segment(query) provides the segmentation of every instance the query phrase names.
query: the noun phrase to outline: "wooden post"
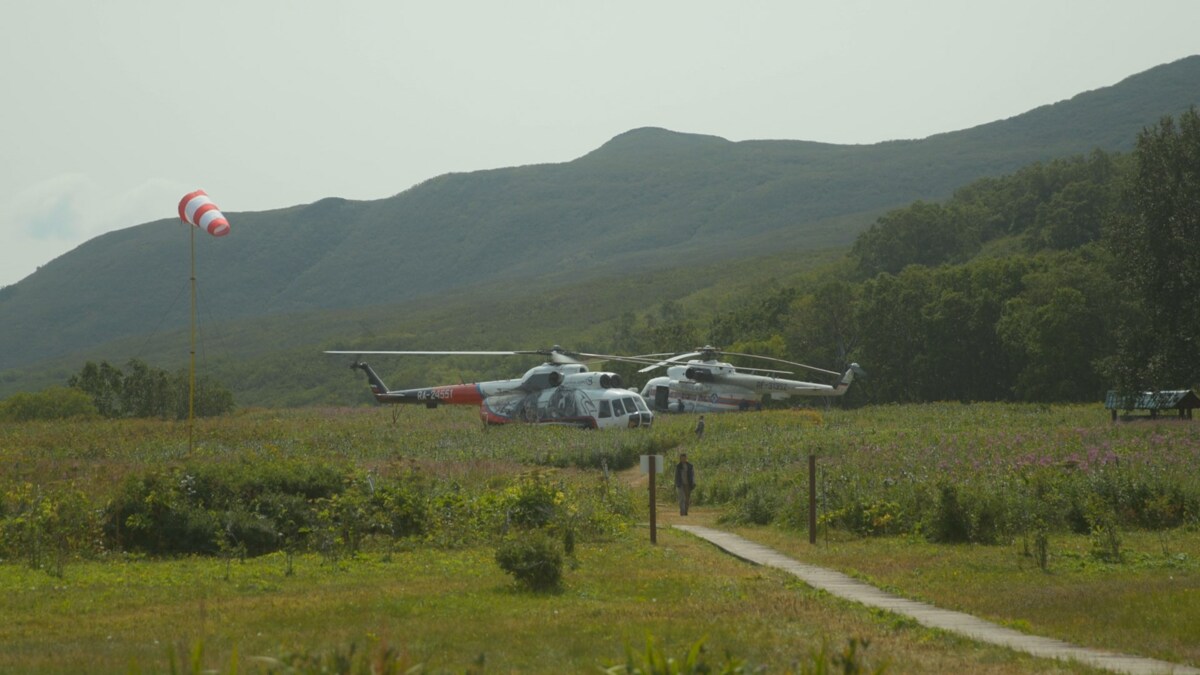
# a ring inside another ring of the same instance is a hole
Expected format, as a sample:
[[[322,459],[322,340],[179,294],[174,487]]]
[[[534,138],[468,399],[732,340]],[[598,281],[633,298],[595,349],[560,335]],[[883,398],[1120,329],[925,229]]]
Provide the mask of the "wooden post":
[[[809,540],[809,544],[816,544],[817,536],[816,493],[816,455],[811,453],[808,456],[809,491],[808,500],[808,518]]]
[[[656,474],[657,470],[655,454],[649,454],[649,511],[650,533],[650,540],[652,544],[656,544]]]

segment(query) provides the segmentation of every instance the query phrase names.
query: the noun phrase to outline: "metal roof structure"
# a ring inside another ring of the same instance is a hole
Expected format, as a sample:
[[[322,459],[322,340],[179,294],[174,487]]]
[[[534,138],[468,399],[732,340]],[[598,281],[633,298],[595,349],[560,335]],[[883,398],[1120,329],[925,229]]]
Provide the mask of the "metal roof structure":
[[[1179,410],[1192,409],[1200,407],[1200,399],[1195,392],[1189,389],[1152,392],[1143,392],[1127,395],[1122,395],[1115,391],[1107,392],[1105,403],[1106,409],[1115,410]]]

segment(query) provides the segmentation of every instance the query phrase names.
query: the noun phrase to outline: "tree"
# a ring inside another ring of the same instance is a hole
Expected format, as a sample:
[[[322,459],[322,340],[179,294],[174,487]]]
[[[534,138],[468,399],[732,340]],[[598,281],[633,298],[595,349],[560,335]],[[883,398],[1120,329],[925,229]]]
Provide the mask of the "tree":
[[[947,206],[919,201],[908,207],[891,211],[883,216],[856,240],[851,253],[859,259],[859,271],[868,276],[883,272],[897,274],[907,265],[914,264],[930,266],[942,264],[963,262],[978,251],[980,246],[978,221],[982,214],[978,209],[957,205]]]
[[[159,369],[151,368],[139,360],[131,359],[127,365],[128,372],[125,373],[122,390],[124,404],[129,417],[168,417],[174,410],[170,380],[166,372]]]
[[[211,378],[204,376],[196,378],[193,405],[193,414],[197,417],[208,417],[221,415],[233,410],[235,406],[232,392]],[[166,400],[174,402],[172,411],[176,419],[188,419],[188,403],[190,383],[188,371],[181,370],[176,373],[168,390],[174,394]]]
[[[896,275],[882,274],[863,284],[861,300],[857,303],[855,317],[861,338],[857,359],[871,374],[871,389],[879,400],[897,401],[962,400],[993,400],[1011,398],[1016,365],[1012,351],[1003,343],[995,330],[1006,301],[1020,292],[1027,265],[1022,257],[983,259],[964,265],[934,269],[913,265]]]
[[[1103,219],[1109,208],[1109,197],[1112,191],[1105,186],[1089,182],[1074,182],[1061,189],[1047,202],[1038,207],[1033,230],[1029,234],[1030,248],[1063,250],[1076,248],[1099,238]]]
[[[1120,352],[1111,371],[1121,389],[1133,390],[1190,386],[1200,382],[1200,359],[1195,358],[1200,344],[1200,115],[1194,107],[1181,115],[1177,123],[1169,117],[1140,133],[1134,153],[1135,171],[1123,197],[1122,210],[1107,229],[1106,243],[1116,260],[1119,276],[1140,307],[1142,316],[1121,325],[1119,339]]]
[[[89,360],[80,372],[68,379],[68,386],[79,389],[91,397],[96,409],[101,416],[108,418],[117,418],[125,415],[124,400],[124,376],[121,370],[104,361],[98,365]]]
[[[675,301],[667,300],[662,305],[660,311],[661,320],[655,321],[653,316],[648,317],[646,331],[650,344],[659,345],[665,345],[667,349],[682,350],[691,348],[700,342],[699,331],[693,322],[687,319],[683,308]]]
[[[859,341],[859,333],[853,314],[856,301],[857,288],[842,280],[832,280],[821,284],[811,293],[802,296],[793,301],[787,323],[788,343],[795,360],[840,370],[848,366]]]
[[[1039,267],[1025,276],[1025,290],[1006,302],[997,330],[1006,345],[1020,356],[1015,392],[1021,400],[1056,401],[1094,401],[1103,395],[1104,386],[1100,364],[1115,350],[1111,331],[1120,310],[1118,290],[1103,260],[1093,260],[1094,248],[1079,253],[1046,255],[1039,258]]]
[[[855,310],[855,321],[861,332],[861,363],[869,364],[871,375],[870,391],[877,400],[906,402],[922,400],[927,373],[925,333],[920,310],[927,304],[932,293],[932,273],[927,267],[911,266],[898,275],[881,274],[863,284],[861,299]]]
[[[188,418],[189,374],[184,369],[172,376],[162,369],[152,367],[137,359],[131,359],[127,364],[128,374],[104,361],[98,365],[88,361],[80,372],[69,379],[68,384],[87,395],[100,415],[109,418],[133,417]],[[196,382],[194,410],[196,416],[216,416],[232,410],[234,406],[232,392],[209,378],[198,378]]]

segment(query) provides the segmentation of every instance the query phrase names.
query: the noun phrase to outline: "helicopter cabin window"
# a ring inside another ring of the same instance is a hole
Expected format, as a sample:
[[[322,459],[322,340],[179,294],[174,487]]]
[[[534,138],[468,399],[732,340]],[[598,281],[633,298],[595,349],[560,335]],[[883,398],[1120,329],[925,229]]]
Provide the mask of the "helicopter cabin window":
[[[620,399],[614,399],[612,402],[613,411],[615,416],[619,417],[625,415],[625,411]]]
[[[601,400],[599,403],[599,418],[608,418],[612,416],[612,412],[611,407],[609,401],[605,400]]]

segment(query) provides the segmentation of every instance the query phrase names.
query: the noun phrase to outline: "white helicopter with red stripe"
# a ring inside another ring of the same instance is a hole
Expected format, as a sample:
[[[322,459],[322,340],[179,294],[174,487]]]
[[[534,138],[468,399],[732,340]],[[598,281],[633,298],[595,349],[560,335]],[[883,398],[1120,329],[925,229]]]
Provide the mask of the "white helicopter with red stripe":
[[[711,346],[707,346],[652,363],[638,372],[646,372],[668,365],[666,376],[655,377],[647,382],[641,393],[646,400],[652,401],[655,410],[677,412],[721,412],[759,409],[767,398],[778,400],[798,396],[838,397],[845,393],[856,375],[863,375],[863,370],[854,362],[844,374],[775,358],[723,351]],[[836,385],[831,385],[784,379],[779,375],[790,375],[792,371],[738,367],[716,359],[721,355],[767,360],[842,378]]]
[[[504,424],[518,422],[564,425],[593,429],[650,427],[655,416],[637,391],[624,388],[620,374],[608,372],[591,372],[582,360],[622,360],[626,357],[569,352],[556,345],[548,350],[508,351],[326,351],[330,354],[355,355],[355,360],[351,367],[365,372],[373,395],[380,403],[421,404],[433,409],[441,405],[477,405],[484,424]],[[398,390],[390,390],[370,366],[357,358],[365,354],[421,356],[458,355],[498,356],[543,355],[550,360],[527,371],[521,378]]]

